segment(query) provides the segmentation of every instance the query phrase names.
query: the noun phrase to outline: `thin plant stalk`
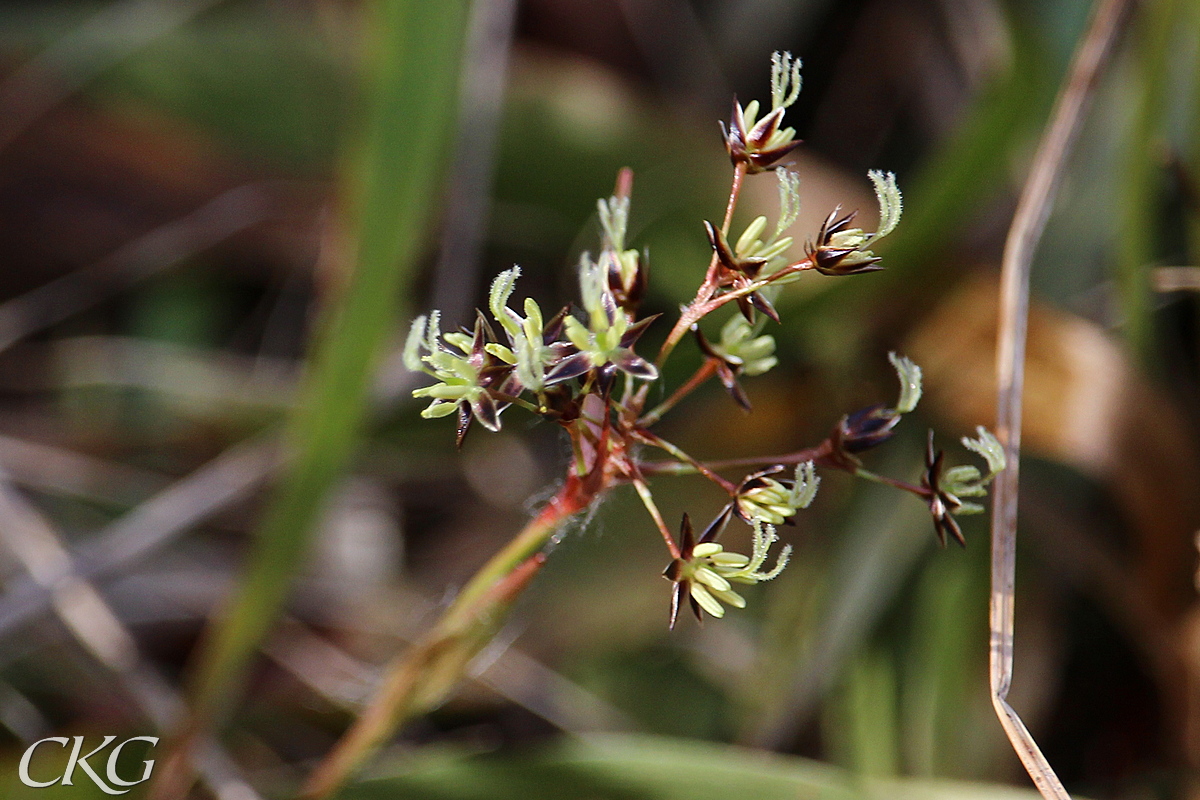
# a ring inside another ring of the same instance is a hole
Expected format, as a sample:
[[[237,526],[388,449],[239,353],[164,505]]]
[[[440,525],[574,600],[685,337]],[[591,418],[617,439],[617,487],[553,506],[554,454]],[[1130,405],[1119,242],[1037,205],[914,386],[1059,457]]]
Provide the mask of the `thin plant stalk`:
[[[570,478],[555,497],[527,526],[477,572],[431,630],[387,668],[380,689],[338,744],[312,774],[301,795],[307,800],[330,797],[403,722],[426,712],[442,702],[462,677],[472,659],[485,647],[502,624],[508,609],[537,573],[546,557],[541,551],[568,520],[591,502],[592,494],[578,478]]]
[[[1007,467],[996,477],[992,518],[992,585],[990,603],[991,639],[989,669],[993,706],[1008,738],[1040,793],[1048,800],[1069,800],[1068,794],[1021,719],[1007,702],[1013,671],[1015,554],[1022,402],[1031,263],[1062,175],[1068,151],[1075,139],[1101,69],[1113,45],[1129,4],[1128,0],[1099,0],[1084,36],[1077,49],[1037,151],[1028,180],[1023,189],[1006,242],[1002,266],[1000,312],[997,347],[997,437],[1005,448]]]

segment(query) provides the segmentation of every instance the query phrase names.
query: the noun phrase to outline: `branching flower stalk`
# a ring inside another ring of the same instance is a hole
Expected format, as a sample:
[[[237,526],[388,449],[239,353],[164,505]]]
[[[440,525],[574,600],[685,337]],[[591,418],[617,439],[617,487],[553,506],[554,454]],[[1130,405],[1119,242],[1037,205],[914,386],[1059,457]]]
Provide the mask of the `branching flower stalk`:
[[[799,180],[782,162],[800,143],[783,118],[800,91],[800,62],[784,52],[772,58],[770,110],[735,102],[730,123],[721,129],[734,174],[721,226],[703,222],[713,255],[692,301],[682,309],[653,362],[636,352],[639,339],[656,318],[638,313],[648,285],[647,254],[626,245],[633,173],[622,170],[613,195],[597,202],[602,232],[598,255],[584,254],[579,263],[579,303],[548,315],[531,297],[514,304],[520,267],[503,271],[492,283],[486,307],[468,328],[443,332],[437,310],[414,321],[404,350],[405,366],[434,380],[413,395],[430,401],[421,414],[429,419],[454,415],[459,446],[474,425],[497,432],[505,412],[515,405],[563,428],[573,454],[560,490],[535,518],[472,578],[432,629],[390,666],[384,684],[355,724],[311,777],[304,796],[317,799],[333,793],[403,721],[430,710],[446,698],[472,659],[497,632],[509,607],[537,573],[563,524],[607,493],[628,483],[638,494],[671,559],[663,575],[673,584],[668,622],[673,627],[685,602],[699,621],[747,604],[734,587],[770,581],[784,569],[792,548],[786,544],[768,569],[778,529],[812,503],[820,481],[816,469],[835,469],[907,491],[928,504],[939,539],[966,543],[954,517],[982,509],[963,497],[978,497],[1003,466],[1003,451],[986,430],[962,443],[987,461],[987,473],[970,466],[946,468],[944,453],[934,451],[932,435],[919,485],[866,470],[859,455],[889,440],[903,416],[914,410],[921,395],[921,369],[905,357],[889,354],[901,386],[894,405],[880,403],[844,415],[818,445],[791,453],[725,461],[702,461],[650,430],[696,389],[716,377],[744,412],[751,404],[740,380],[765,373],[776,365],[775,343],[764,327],[780,319],[773,303],[780,288],[810,270],[832,278],[860,274],[883,268],[871,248],[898,225],[903,202],[892,173],[869,172],[879,205],[879,224],[873,233],[852,226],[855,215],[835,207],[798,260],[787,258],[800,202]],[[676,539],[653,500],[652,478],[665,474],[700,474],[727,499],[722,510],[697,538],[685,513]],[[734,239],[729,232],[745,178],[774,171],[780,195],[776,224],[757,216]],[[651,410],[645,404],[667,358],[690,332],[704,360],[695,373]],[[751,527],[753,545],[749,555],[727,551],[717,540],[734,518]],[[701,330],[701,322],[729,303],[737,307],[712,340]],[[649,449],[664,453],[664,461],[644,458]]]

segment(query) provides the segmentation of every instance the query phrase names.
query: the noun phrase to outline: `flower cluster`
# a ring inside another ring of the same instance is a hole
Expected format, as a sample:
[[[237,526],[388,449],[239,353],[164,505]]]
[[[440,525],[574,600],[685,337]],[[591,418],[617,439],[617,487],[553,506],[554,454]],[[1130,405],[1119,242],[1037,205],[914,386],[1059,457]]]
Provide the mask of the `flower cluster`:
[[[500,430],[500,413],[515,402],[547,417],[574,419],[583,396],[595,389],[606,393],[618,371],[640,380],[653,381],[658,377],[657,368],[634,352],[633,346],[655,318],[634,319],[645,285],[644,258],[634,250],[623,250],[629,198],[615,197],[599,202],[604,233],[603,246],[597,261],[585,252],[580,267],[582,319],[565,308],[547,320],[534,298],[524,298],[521,314],[508,306],[521,270],[516,266],[499,274],[490,287],[488,309],[507,341],[500,341],[482,312],[478,312],[474,329],[440,333],[438,311],[414,321],[403,354],[407,368],[426,373],[439,382],[413,391],[413,395],[434,400],[421,414],[429,418],[459,412],[459,444],[473,419],[492,431]],[[536,403],[521,398],[526,391],[534,395]],[[564,392],[558,390],[574,380],[578,384]]]
[[[879,222],[873,234],[851,226],[855,215],[833,210],[799,261],[789,261],[800,201],[798,177],[781,162],[799,143],[783,118],[800,93],[800,61],[783,52],[772,58],[770,110],[760,117],[760,103],[735,104],[732,121],[722,132],[735,171],[725,218],[720,225],[704,222],[713,256],[693,301],[684,307],[653,362],[635,352],[638,341],[657,317],[639,314],[648,289],[648,255],[627,244],[632,173],[623,169],[612,196],[596,202],[601,231],[599,251],[579,259],[579,303],[548,316],[533,298],[512,302],[521,268],[505,269],[492,282],[485,311],[478,311],[471,327],[442,333],[438,311],[414,320],[404,350],[404,364],[434,380],[412,393],[430,401],[421,414],[426,417],[457,415],[459,445],[474,422],[496,432],[506,409],[517,405],[564,428],[573,448],[559,504],[577,511],[615,487],[632,483],[673,557],[664,574],[673,582],[671,626],[685,597],[696,615],[724,616],[726,606],[743,607],[746,601],[732,587],[771,580],[785,567],[791,548],[784,546],[773,569],[763,569],[780,526],[812,504],[820,482],[817,467],[837,469],[910,492],[929,504],[939,538],[964,541],[954,516],[982,510],[964,498],[980,496],[1004,464],[1003,451],[986,430],[963,444],[987,460],[987,474],[972,466],[944,468],[944,455],[930,441],[920,486],[877,475],[866,470],[859,455],[891,439],[900,420],[916,407],[922,392],[921,368],[903,356],[888,354],[901,386],[894,405],[876,404],[842,416],[826,439],[813,448],[784,455],[705,464],[649,429],[694,390],[715,376],[746,412],[751,406],[740,379],[764,374],[778,363],[775,338],[763,332],[768,320],[780,321],[775,304],[780,288],[809,270],[836,277],[881,269],[872,247],[897,227],[903,202],[892,173],[869,172],[879,206]],[[686,513],[677,541],[665,524],[649,489],[652,476],[668,472],[703,475],[727,495],[723,510],[697,541]],[[743,178],[774,170],[780,199],[775,225],[758,215],[735,237],[729,233]],[[647,402],[661,377],[660,367],[691,330],[704,358],[693,376],[647,411]],[[750,555],[728,552],[716,540],[734,516],[754,530]],[[726,303],[738,307],[711,341],[701,330],[701,321]],[[736,483],[718,473],[739,464],[755,470]],[[674,461],[652,462],[643,456],[646,447],[665,451]]]
[[[735,315],[728,320],[721,330],[719,341],[714,344],[709,342],[697,326],[693,326],[699,348],[712,361],[719,380],[737,403],[746,411],[750,411],[750,401],[738,380],[739,376],[752,377],[766,373],[779,362],[774,354],[776,346],[773,336],[761,334],[763,320],[752,326],[743,316]]]
[[[435,418],[459,412],[458,439],[460,445],[473,418],[490,430],[497,431],[500,427],[500,413],[507,404],[496,400],[496,395],[503,395],[513,383],[511,366],[493,354],[489,348],[495,341],[495,335],[483,317],[478,315],[473,333],[458,331],[442,334],[440,330],[440,314],[435,311],[427,318],[422,316],[413,321],[403,353],[405,365],[411,370],[424,372],[436,378],[439,383],[413,391],[414,397],[432,397],[432,403],[422,411],[422,417]]]

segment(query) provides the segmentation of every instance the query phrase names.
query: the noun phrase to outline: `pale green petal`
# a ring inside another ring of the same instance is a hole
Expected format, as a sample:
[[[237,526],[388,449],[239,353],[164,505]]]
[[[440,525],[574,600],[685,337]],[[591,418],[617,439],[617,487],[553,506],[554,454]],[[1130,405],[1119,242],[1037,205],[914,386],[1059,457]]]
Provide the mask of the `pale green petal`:
[[[746,600],[739,594],[731,589],[729,590],[715,590],[712,592],[719,601],[740,609],[746,607]]]
[[[460,399],[469,392],[472,387],[463,384],[453,385],[444,383],[441,383],[430,386],[421,388],[413,391],[413,397],[429,397],[441,399]]]
[[[743,567],[749,563],[749,558],[743,554],[730,552],[720,552],[711,556],[710,559],[718,568],[738,568]]]
[[[693,581],[690,586],[690,591],[691,595],[703,609],[715,618],[722,618],[726,612],[723,607],[704,586]]]
[[[769,260],[773,259],[785,252],[792,245],[794,241],[792,237],[782,237],[758,249],[753,253],[754,257]]]
[[[751,128],[755,124],[760,107],[759,101],[753,100],[745,106],[743,110],[743,118],[747,129]]]
[[[734,251],[739,255],[746,254],[751,246],[756,242],[768,223],[766,217],[760,215],[753,220],[746,228],[735,244]]]
[[[723,549],[722,545],[714,542],[703,542],[694,547],[692,553],[693,558],[702,558],[714,556],[722,553]]]
[[[424,418],[437,418],[446,416],[452,414],[457,410],[458,404],[453,402],[449,402],[438,400],[422,410],[421,415]]]
[[[526,298],[524,302],[524,308],[526,315],[523,326],[526,337],[533,341],[542,343],[544,322],[542,313],[540,307],[533,298]]]
[[[753,510],[750,515],[755,521],[759,521],[771,525],[780,525],[784,523],[786,517],[768,508],[759,507]]]
[[[728,581],[713,570],[707,567],[701,566],[695,569],[694,575],[696,580],[701,582],[713,589],[724,591],[730,588]]]
[[[488,353],[498,358],[507,364],[512,365],[516,363],[516,357],[511,349],[498,343],[488,343],[483,347]]]
[[[581,351],[588,351],[591,347],[591,342],[588,329],[578,320],[571,314],[564,319],[564,332],[571,343]]]
[[[764,374],[778,364],[778,360],[774,355],[749,361],[746,361],[743,367],[743,374],[750,377]],[[772,345],[774,343],[772,338]]]
[[[452,331],[444,334],[442,338],[446,342],[456,347],[465,354],[470,354],[473,347],[473,336],[460,331]]]

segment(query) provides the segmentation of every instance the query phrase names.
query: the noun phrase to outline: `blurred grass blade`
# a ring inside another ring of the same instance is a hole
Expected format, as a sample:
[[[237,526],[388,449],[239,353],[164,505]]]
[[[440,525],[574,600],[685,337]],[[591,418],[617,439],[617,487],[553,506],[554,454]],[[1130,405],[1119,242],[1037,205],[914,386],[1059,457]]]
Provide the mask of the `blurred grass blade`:
[[[467,7],[466,1],[379,0],[368,5],[363,119],[346,166],[344,228],[352,245],[346,263],[353,266],[328,308],[297,409],[290,423],[288,438],[292,459],[260,523],[244,577],[229,607],[209,632],[193,681],[193,712],[197,726],[209,724],[231,705],[253,652],[274,621],[303,558],[326,492],[342,471],[355,446],[374,370],[396,323],[400,293],[427,238],[427,231],[454,116],[457,75]]]
[[[1134,44],[1134,117],[1126,144],[1120,218],[1120,230],[1116,282],[1125,337],[1132,350],[1147,359],[1152,351],[1152,327],[1149,265],[1163,254],[1156,249],[1156,239],[1163,233],[1159,228],[1161,197],[1164,178],[1164,116],[1169,88],[1171,59],[1177,56],[1173,36],[1183,21],[1183,3],[1178,0],[1161,0],[1141,6]]]
[[[901,705],[901,743],[906,769],[917,776],[982,774],[984,765],[970,762],[974,754],[964,744],[966,731],[979,720],[970,703],[974,695],[972,682],[979,675],[986,634],[982,620],[975,613],[964,613],[964,609],[980,608],[987,602],[987,567],[982,548],[969,548],[962,558],[936,558],[927,563],[919,581],[914,602],[914,644],[907,649]]]
[[[1032,791],[992,784],[904,779],[865,780],[841,769],[807,759],[754,751],[727,745],[642,735],[593,734],[561,740],[528,753],[475,756],[430,747],[395,764],[391,775],[358,783],[339,796],[346,800],[561,800],[572,797],[593,800],[798,800],[854,800],[858,798],[918,798],[930,800],[1032,800],[1037,797]]]
[[[841,753],[841,761],[858,775],[868,777],[893,777],[899,773],[899,746],[897,718],[897,673],[892,655],[885,647],[866,648],[852,660],[846,673],[844,695],[832,714],[833,729],[829,732],[840,740],[833,743]]]

